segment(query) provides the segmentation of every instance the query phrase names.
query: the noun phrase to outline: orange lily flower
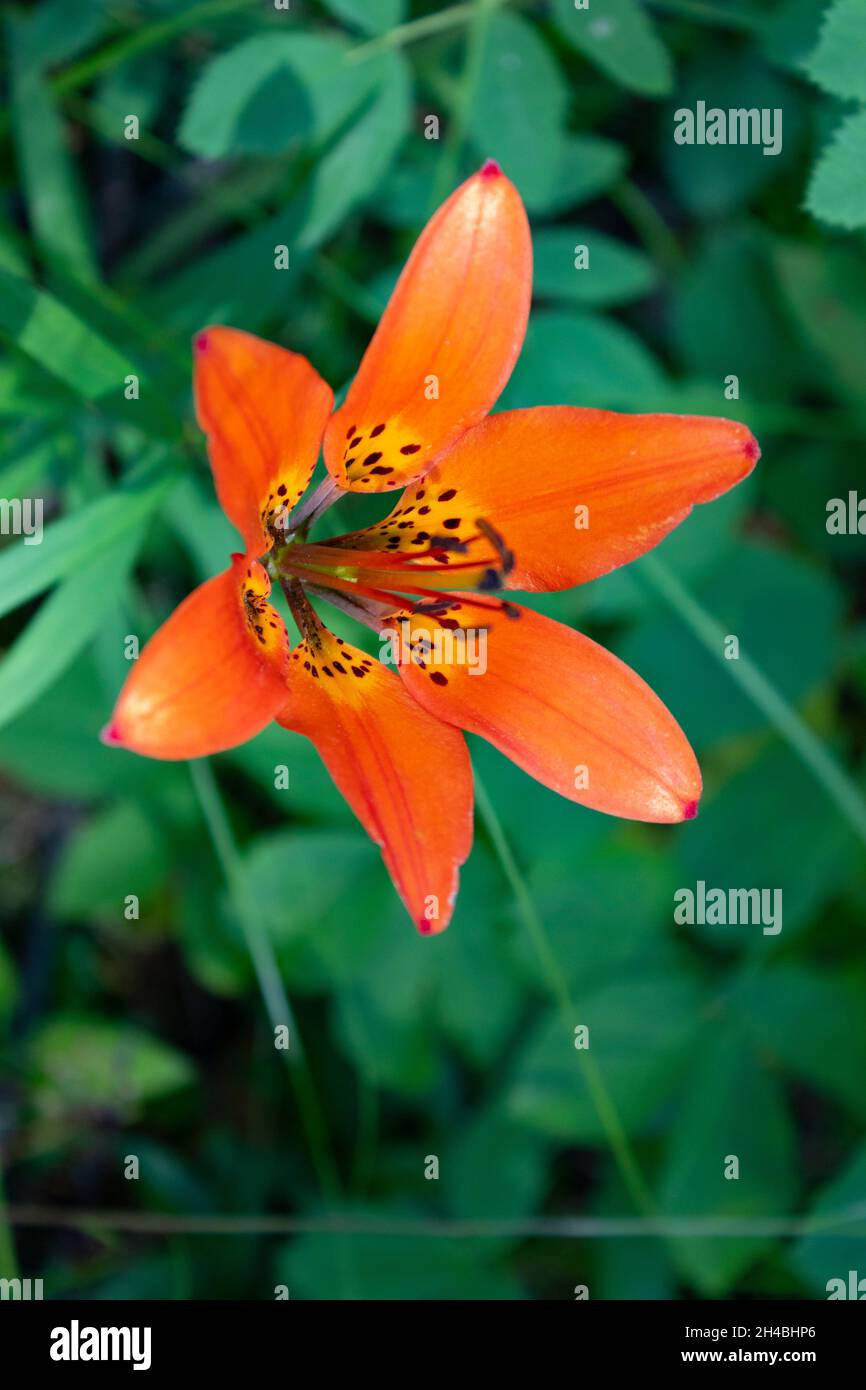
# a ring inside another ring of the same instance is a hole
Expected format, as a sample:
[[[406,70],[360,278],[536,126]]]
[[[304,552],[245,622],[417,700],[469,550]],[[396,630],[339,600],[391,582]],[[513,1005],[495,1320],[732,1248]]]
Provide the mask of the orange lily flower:
[[[502,590],[558,590],[600,576],[650,550],[699,504],[719,496],[751,472],[760,451],[748,428],[728,420],[563,407],[516,410],[487,416],[509,378],[524,338],[531,294],[531,246],[526,214],[516,189],[491,160],[437,211],[417,242],[341,407],[332,413],[333,393],[304,358],[238,330],[211,326],[195,341],[195,396],[220,502],[245,544],[226,571],[194,590],[149,642],[124,685],[103,739],[149,757],[196,758],[237,746],[274,721],[312,739],[343,795],[380,849],[395,885],[419,931],[436,932],[447,926],[472,835],[472,775],[463,730],[482,735],[543,784],[574,801],[616,816],[670,824],[696,815],[701,775],[689,743],[671,714],[639,676],[589,638],[503,598]],[[405,488],[390,516],[363,531],[309,544],[308,526],[347,490],[370,493]],[[390,639],[405,636],[394,671],[334,634],[318,618],[310,598],[324,598]],[[282,618],[269,601],[272,579],[282,586],[301,635],[293,650]],[[328,478],[300,507],[323,443]]]

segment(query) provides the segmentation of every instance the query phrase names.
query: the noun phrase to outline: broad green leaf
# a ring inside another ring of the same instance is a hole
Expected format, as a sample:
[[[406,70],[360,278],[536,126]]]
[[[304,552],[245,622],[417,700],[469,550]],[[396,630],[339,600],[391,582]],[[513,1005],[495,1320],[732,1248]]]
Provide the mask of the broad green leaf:
[[[408,129],[410,110],[410,73],[401,54],[388,54],[382,61],[381,85],[364,113],[354,121],[335,146],[320,159],[302,196],[304,206],[303,219],[293,243],[300,252],[313,249],[335,230],[348,211],[374,191],[387,171]]]
[[[700,50],[690,64],[665,115],[667,133],[661,144],[663,164],[682,205],[692,214],[709,221],[742,208],[766,183],[776,179],[797,160],[804,122],[803,100],[797,87],[750,54],[730,54]],[[704,130],[698,114],[719,109],[727,116],[730,111],[754,111],[767,111],[766,148],[773,148],[774,135],[782,144],[775,154],[764,154],[764,130],[754,132],[761,136],[759,143],[702,144]],[[694,143],[677,143],[673,134],[679,127],[678,112],[689,111],[695,116]]]
[[[90,1016],[63,1013],[52,1018],[29,1041],[29,1061],[34,1072],[36,1105],[45,1117],[58,1117],[69,1109],[99,1110],[109,1107],[133,1114],[146,1104],[192,1084],[194,1072],[190,1059],[160,1040],[126,1024]]]
[[[257,839],[245,857],[244,880],[251,904],[271,937],[278,942],[289,942],[298,937],[327,931],[329,919],[339,911],[350,912],[352,897],[377,861],[376,849],[361,831],[312,831],[296,826],[293,830],[275,832]]]
[[[373,1087],[386,1089],[405,1097],[417,1099],[436,1090],[443,1080],[441,1046],[423,1016],[401,1017],[383,1011],[368,992],[349,986],[336,997],[331,1026],[342,1051],[348,1060]]]
[[[815,4],[815,0],[781,0],[771,13],[761,14],[760,47],[767,61],[801,76],[806,59],[814,50],[823,16],[821,6]]]
[[[50,800],[62,799],[83,802],[122,794],[137,798],[161,799],[181,786],[189,790],[189,774],[183,765],[141,758],[101,744],[98,733],[109,717],[117,689],[109,689],[97,679],[92,664],[86,652],[66,671],[57,683],[0,732],[0,766],[8,778]]]
[[[739,541],[724,554],[724,563],[698,586],[699,602],[724,626],[726,634],[738,639],[738,651],[758,664],[787,700],[796,704],[831,678],[842,643],[843,595],[831,576],[782,549]],[[643,676],[672,708],[699,747],[765,727],[765,718],[732,678],[738,657],[711,654],[677,618],[666,613],[638,627],[617,645],[617,653]],[[710,526],[716,503],[709,503],[702,522]],[[664,558],[672,541],[664,541],[658,553]],[[687,533],[693,518],[687,518],[680,529]],[[640,560],[634,573],[640,576]]]
[[[553,0],[553,16],[558,30],[567,41],[614,81],[642,95],[659,98],[670,92],[673,82],[673,73],[669,54],[640,0],[594,0],[586,7],[576,8],[573,0]]]
[[[672,290],[671,313],[674,346],[685,366],[717,386],[717,413],[739,417],[740,403],[788,396],[800,386],[810,385],[809,372],[815,365],[792,339],[789,325],[775,298],[766,294],[767,277],[773,273],[767,240],[740,226],[712,233],[691,257],[689,265]],[[739,401],[724,399],[725,383],[730,374],[738,377]]]
[[[355,827],[357,823],[347,805],[336,789],[325,767],[311,742],[300,735],[291,733],[272,723],[255,738],[224,755],[226,760],[244,771],[254,782],[259,792],[269,797],[283,814],[325,824]],[[276,773],[283,768],[288,771],[289,787],[283,787]]]
[[[434,941],[432,953],[417,956],[414,937],[407,947],[435,989],[432,1004],[441,1031],[471,1063],[482,1068],[494,1067],[506,1048],[524,1002],[520,982],[516,979],[508,920],[512,896],[498,866],[492,863],[479,843],[460,872],[460,886],[451,927]],[[385,976],[389,947],[385,941],[377,983],[380,990]]]
[[[289,1298],[338,1300],[358,1297],[371,1300],[509,1300],[525,1296],[515,1276],[494,1260],[496,1252],[487,1241],[464,1239],[458,1241],[432,1240],[422,1234],[398,1235],[387,1229],[396,1221],[424,1221],[426,1210],[381,1202],[341,1212],[344,1217],[368,1223],[374,1232],[351,1235],[349,1273],[339,1234],[313,1233],[300,1236],[277,1253],[276,1278],[288,1286]],[[423,1183],[423,1151],[418,1147],[419,1185]],[[385,1229],[383,1234],[376,1233],[376,1226]]]
[[[574,1026],[586,1025],[589,1030],[589,1053],[599,1069],[607,1089],[629,1133],[643,1133],[677,1084],[701,1024],[701,992],[686,974],[648,973],[587,993],[575,1011]],[[580,1053],[558,1014],[551,1016],[538,1028],[520,1059],[507,1095],[506,1111],[514,1119],[551,1138],[571,1144],[598,1144],[604,1142],[604,1131],[580,1066]]]
[[[110,69],[98,86],[97,93],[100,116],[108,116],[117,132],[122,134],[124,119],[131,114],[137,115],[142,128],[152,126],[166,97],[170,82],[166,61],[161,53],[150,53]]]
[[[55,297],[38,289],[31,283],[0,268],[0,333],[9,337],[26,354],[85,399],[95,399],[110,391],[121,392],[125,376],[134,370],[134,364]]]
[[[531,316],[526,342],[501,403],[503,408],[566,404],[622,409],[647,409],[664,385],[663,369],[632,331],[615,321],[595,314],[541,309]]]
[[[404,19],[406,12],[406,0],[324,0],[325,6],[338,18],[369,34],[380,34],[400,23]]]
[[[43,0],[27,14],[26,24],[21,25],[23,43],[29,60],[40,63],[44,71],[64,64],[95,43],[112,23],[111,11],[98,0]]]
[[[578,827],[585,814],[579,807],[566,806],[561,813],[559,833],[548,826],[546,847],[536,851],[526,877],[532,898],[546,926],[560,968],[580,996],[620,977],[629,967],[655,965],[671,919],[675,874],[669,863],[648,846],[632,843],[627,833],[603,829],[601,836],[581,834]],[[543,985],[544,975],[528,942],[523,942],[521,951],[527,971]],[[575,903],[574,882],[581,883],[580,904]],[[566,876],[561,868],[565,859],[570,867]]]
[[[806,207],[815,216],[833,225],[852,230],[866,225],[866,181],[863,176],[863,170],[866,165],[866,111],[860,110],[843,121],[833,138],[815,164],[807,191]],[[861,54],[859,59],[861,69],[866,67]],[[862,11],[866,23],[866,5]]]
[[[127,895],[132,894],[145,901],[160,884],[167,867],[166,843],[153,819],[139,803],[122,800],[100,811],[82,824],[66,842],[50,891],[50,909],[62,919],[101,920],[115,923],[122,930],[135,930],[124,918],[124,906]]]
[[[866,51],[866,7],[861,0],[836,0],[826,9],[817,47],[804,65],[807,74],[826,91],[839,98],[866,101],[866,63],[863,58]]]
[[[774,261],[780,287],[795,327],[808,345],[818,351],[830,368],[823,384],[833,392],[861,406],[866,395],[866,268],[861,255],[844,245],[813,246],[792,242],[777,242],[774,251]]]
[[[179,143],[196,153],[212,159],[244,154],[274,154],[306,139],[327,140],[363,101],[376,84],[376,66],[369,63],[346,63],[347,43],[343,39],[315,34],[256,34],[213,59],[194,89],[179,129]]]
[[[830,1282],[841,1280],[845,1291],[843,1296],[849,1297],[849,1271],[855,1270],[855,1287],[866,1274],[864,1252],[866,1248],[866,1146],[860,1146],[829,1182],[824,1185],[808,1210],[807,1221],[814,1224],[814,1229],[801,1237],[791,1252],[791,1264],[810,1287],[823,1298],[833,1293],[838,1298],[841,1292],[838,1283]],[[862,1299],[862,1292],[857,1288],[853,1297]]]
[[[777,1081],[761,1067],[758,1057],[735,1031],[723,1031],[700,1050],[690,1074],[684,1107],[671,1131],[662,1175],[660,1205],[666,1217],[716,1220],[747,1220],[789,1215],[799,1187],[797,1151],[791,1121]],[[687,1279],[705,1296],[721,1297],[772,1243],[772,1237],[760,1234],[711,1236],[696,1234],[671,1239],[674,1258]]]
[[[559,141],[559,157],[552,182],[546,188],[536,191],[531,188],[523,191],[529,211],[553,214],[564,211],[599,195],[609,188],[625,170],[628,160],[627,151],[623,145],[604,137],[588,134],[574,135],[566,133]]]
[[[61,675],[99,628],[110,605],[116,601],[118,590],[134,559],[132,544],[125,541],[82,567],[63,582],[43,604],[9,649],[0,656],[0,728],[31,703]]]
[[[131,538],[143,525],[166,495],[177,476],[157,464],[143,466],[127,478],[115,492],[48,526],[39,545],[28,545],[25,538],[0,552],[0,616],[8,613],[113,546],[123,538],[131,545]]]
[[[81,187],[68,145],[63,120],[55,99],[39,65],[42,60],[25,40],[26,24],[9,21],[7,28],[11,53],[11,118],[17,156],[30,225],[40,258],[48,273],[59,269],[84,282],[97,279],[97,270]]]
[[[467,119],[469,132],[480,159],[495,158],[526,199],[543,198],[554,184],[562,155],[561,137],[567,104],[567,88],[554,56],[533,25],[514,13],[504,11],[493,14],[484,27],[477,80]]]
[[[538,231],[533,240],[533,287],[537,297],[568,301],[592,307],[619,304],[646,294],[655,286],[657,277],[653,263],[639,251],[616,239],[587,226],[557,227]]]
[[[791,1073],[845,1104],[862,1121],[866,1116],[866,1090],[862,1081],[866,1073],[866,1012],[863,1007],[864,979],[859,975],[782,963],[742,986],[735,997],[735,1005],[742,1018],[743,1029],[752,1035],[763,1057],[772,1059]]]
[[[825,904],[838,895],[855,848],[854,837],[837,813],[814,787],[810,774],[787,748],[774,745],[758,759],[742,768],[717,790],[711,786],[701,802],[698,818],[675,833],[681,886],[697,893],[697,881],[703,881],[707,889],[767,889],[768,920],[720,923],[698,923],[677,927],[686,939],[709,941],[717,948],[763,955],[775,952]]]
[[[442,1161],[443,1186],[450,1209],[454,1214],[471,1221],[487,1219],[514,1220],[533,1212],[542,1194],[545,1181],[545,1150],[538,1138],[506,1117],[497,1108],[489,1108],[476,1116],[451,1139]]]

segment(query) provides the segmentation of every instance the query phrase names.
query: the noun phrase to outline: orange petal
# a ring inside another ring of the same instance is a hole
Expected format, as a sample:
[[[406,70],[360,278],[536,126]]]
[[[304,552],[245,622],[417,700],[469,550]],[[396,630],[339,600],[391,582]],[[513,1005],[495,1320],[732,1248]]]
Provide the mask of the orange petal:
[[[271,583],[261,565],[236,554],[230,569],[200,586],[187,597],[151,639],[132,668],[120,694],[111,721],[103,732],[103,741],[147,756],[164,759],[197,758],[235,746],[261,732],[285,701],[289,642],[283,621],[267,601]]]
[[[491,525],[515,560],[505,586],[532,591],[565,589],[604,574],[650,550],[689,514],[694,504],[711,501],[749,475],[759,455],[758,445],[745,425],[719,418],[662,414],[638,415],[569,407],[544,407],[494,414],[462,437],[417,484],[407,489],[389,518],[363,532],[339,539],[339,544],[350,548],[373,547],[418,556],[444,535],[469,547],[444,559],[420,561],[438,570],[484,556],[496,561],[488,536],[479,531],[478,518]]]
[[[225,513],[241,533],[249,554],[261,554],[271,546],[266,524],[288,511],[298,502],[309,481],[318,456],[325,425],[333,403],[333,393],[305,358],[247,333],[215,325],[199,333],[195,340],[194,390],[198,422],[208,437],[209,453],[219,499]]]
[[[375,843],[381,847],[384,861],[398,892],[418,929],[426,933],[442,931],[449,923],[457,890],[458,869],[469,853],[472,840],[473,795],[471,767],[464,737],[455,729],[432,718],[410,697],[397,676],[364,653],[321,628],[293,651],[289,681],[290,701],[277,718],[281,724],[312,739],[336,784]]]
[[[700,772],[689,742],[665,706],[632,669],[587,637],[534,612],[508,603],[513,618],[500,611],[486,613],[473,605],[473,594],[462,594],[443,619],[407,615],[398,656],[413,655],[399,668],[405,684],[422,706],[432,714],[487,739],[532,776],[569,799],[616,816],[646,821],[675,822],[695,816],[701,791]]]
[[[325,436],[325,461],[336,481],[346,489],[373,492],[393,489],[422,474],[436,455],[484,416],[505,387],[525,336],[531,290],[531,245],[526,215],[518,192],[492,160],[453,193],[424,229],[403,271],[342,407],[332,417]]]

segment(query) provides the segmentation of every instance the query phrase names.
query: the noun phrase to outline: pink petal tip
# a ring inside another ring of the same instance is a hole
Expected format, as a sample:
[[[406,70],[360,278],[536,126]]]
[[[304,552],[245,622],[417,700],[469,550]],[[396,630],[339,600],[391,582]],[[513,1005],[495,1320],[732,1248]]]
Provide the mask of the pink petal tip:
[[[750,437],[743,448],[746,455],[752,462],[756,462],[759,458],[761,452],[758,444],[754,437]]]
[[[122,740],[117,724],[113,722],[105,725],[101,731],[99,736],[102,743],[108,746],[121,746]]]
[[[691,820],[695,819],[698,813],[698,800],[687,802],[683,809],[683,820]]]
[[[479,172],[483,178],[492,178],[500,176],[502,172],[501,168],[497,162],[492,159],[488,159],[482,166]]]

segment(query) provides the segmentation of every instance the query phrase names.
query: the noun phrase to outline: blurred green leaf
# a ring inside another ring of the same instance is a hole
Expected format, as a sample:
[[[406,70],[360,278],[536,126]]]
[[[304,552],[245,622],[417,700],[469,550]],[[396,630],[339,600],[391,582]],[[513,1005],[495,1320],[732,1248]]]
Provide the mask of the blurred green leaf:
[[[617,981],[585,996],[576,1007],[574,1026],[589,1026],[589,1048],[627,1131],[633,1135],[644,1131],[675,1087],[692,1048],[701,1020],[701,994],[686,974],[666,972]],[[578,1051],[557,1015],[546,1020],[534,1034],[517,1067],[507,1099],[507,1112],[512,1118],[553,1139],[572,1144],[601,1144],[606,1137],[580,1068]]]
[[[866,1069],[866,1012],[863,1008],[864,982],[862,973],[855,976],[842,972],[782,963],[753,981],[746,981],[736,995],[736,1006],[742,1017],[742,1028],[753,1036],[762,1054],[846,1105],[862,1121],[866,1116],[866,1090],[862,1084]]]
[[[665,382],[662,369],[645,345],[632,331],[616,321],[589,313],[541,309],[532,314],[523,351],[501,401],[502,408],[565,404],[611,408],[639,408],[649,402]]]
[[[691,1073],[683,1111],[672,1130],[663,1170],[660,1204],[666,1216],[701,1219],[788,1217],[798,1189],[796,1147],[791,1121],[777,1083],[735,1032],[725,1031],[700,1050]],[[773,1242],[766,1235],[711,1236],[696,1234],[671,1239],[674,1258],[686,1277],[704,1296],[721,1297]],[[737,1177],[724,1176],[731,1159],[738,1160]]]
[[[167,493],[175,477],[156,464],[146,464],[131,475],[112,493],[48,526],[39,545],[27,545],[24,539],[0,552],[0,616],[13,610],[74,570],[95,560],[122,540],[132,549],[134,537]]]
[[[781,933],[764,935],[762,924],[696,924],[680,928],[686,933],[731,949],[773,950],[775,942],[786,942],[787,934],[803,926],[820,907],[838,893],[855,846],[852,832],[812,786],[808,773],[789,750],[775,745],[703,798],[698,818],[675,834],[683,885],[693,889],[699,879],[709,888],[758,888],[781,892]]]
[[[39,65],[44,60],[25,38],[26,26],[10,20],[6,23],[10,49],[12,86],[11,113],[13,130],[30,224],[41,259],[49,272],[58,267],[85,281],[97,279],[97,270],[81,187],[76,167],[72,161],[62,117]]]
[[[725,380],[731,374],[738,376],[740,397],[745,401],[763,397],[787,397],[799,384],[808,382],[809,366],[814,364],[791,337],[789,324],[776,300],[766,293],[768,278],[774,274],[768,244],[754,229],[738,227],[713,232],[698,249],[673,291],[671,309],[674,343],[686,366],[706,379],[715,379],[718,387],[718,413],[737,416],[742,407],[737,402],[724,399]]]
[[[537,1206],[545,1187],[545,1151],[536,1136],[508,1119],[498,1108],[490,1108],[474,1117],[466,1128],[452,1138],[442,1160],[441,1175],[450,1210],[457,1216],[470,1220],[496,1219],[512,1222],[530,1214]]]
[[[809,76],[829,93],[840,98],[866,101],[866,68],[863,57],[866,46],[866,9],[861,0],[835,0],[825,11],[817,47],[804,65]]]
[[[538,230],[533,241],[533,287],[537,297],[568,301],[583,305],[598,306],[620,304],[648,293],[656,285],[657,275],[652,262],[644,255],[627,244],[587,226],[557,227]]]
[[[689,65],[676,92],[676,106],[667,110],[668,133],[662,144],[662,156],[677,196],[687,210],[706,220],[737,211],[766,183],[775,178],[796,158],[803,123],[797,89],[750,54],[700,53]],[[698,101],[705,103],[706,111],[719,107],[725,114],[732,110],[782,111],[776,130],[781,136],[781,149],[774,155],[765,155],[762,144],[679,144],[673,139],[675,109],[696,111]]]
[[[536,854],[527,874],[528,887],[550,937],[559,966],[579,995],[620,977],[640,962],[656,964],[666,928],[670,925],[675,882],[673,869],[654,845],[629,842],[628,833],[603,829],[603,837],[580,837],[573,828],[580,809],[566,806],[560,819],[562,830],[558,836],[549,828],[547,847]],[[542,982],[536,959],[530,958],[528,944],[522,946],[528,970]],[[570,865],[569,876],[562,875],[563,861]]]
[[[492,14],[484,29],[478,75],[468,116],[468,128],[480,158],[494,158],[529,201],[545,196],[555,183],[561,159],[561,133],[567,102],[567,89],[555,59],[532,25],[514,13],[504,11]],[[533,142],[526,141],[527,130],[533,130]]]
[[[143,528],[139,528],[64,580],[43,604],[9,650],[0,657],[0,727],[8,723],[55,681],[76,657],[101,626],[110,607],[118,601],[118,595],[135,560],[138,547],[143,539]]]
[[[341,38],[310,33],[270,34],[253,35],[211,61],[193,90],[177,136],[183,147],[211,159],[240,154],[273,154],[309,138],[326,141],[368,96],[376,81],[376,66],[369,63],[345,63],[349,45]]]
[[[530,211],[553,214],[570,209],[599,195],[612,186],[624,171],[628,162],[628,153],[623,145],[603,137],[588,134],[574,135],[566,132],[559,142],[559,159],[552,182],[546,188],[535,191],[532,187],[521,190]]]
[[[422,1235],[358,1234],[342,1238],[338,1234],[315,1233],[298,1237],[278,1254],[275,1273],[277,1281],[287,1284],[290,1298],[334,1300],[352,1297],[374,1300],[401,1300],[410,1289],[412,1299],[428,1301],[451,1300],[497,1300],[522,1298],[523,1291],[514,1276],[494,1262],[489,1242],[467,1239],[449,1241],[425,1239]],[[423,1219],[423,1215],[414,1209],[378,1203],[348,1210],[345,1215],[388,1226],[393,1220]],[[353,1283],[347,1288],[345,1245],[349,1246]],[[423,1167],[419,1156],[419,1177]]]
[[[60,680],[0,732],[0,765],[8,777],[50,800],[87,800],[124,793],[141,797],[178,786],[178,779],[188,788],[189,777],[182,765],[144,759],[101,744],[97,735],[110,714],[115,692],[108,692],[97,679],[92,665],[83,656],[66,671]]]
[[[29,1058],[36,1077],[36,1095],[41,1112],[50,1117],[78,1107],[90,1110],[111,1107],[134,1113],[146,1104],[192,1084],[195,1072],[188,1058],[158,1039],[126,1024],[84,1015],[57,1014],[29,1039]]]
[[[783,550],[761,544],[740,542],[732,546],[714,572],[696,587],[703,605],[738,642],[738,651],[755,661],[789,702],[795,705],[831,678],[843,643],[843,595],[831,575]],[[661,615],[635,628],[616,648],[618,654],[638,671],[674,709],[698,747],[764,727],[764,717],[725,669],[729,662],[716,659],[675,616]],[[711,521],[715,503],[706,508]],[[791,631],[798,633],[798,642],[791,641]]]
[[[166,86],[169,79],[166,62],[160,54],[152,53],[120,64],[107,72],[97,88],[97,98],[100,108],[114,118],[118,129],[122,130],[125,118],[131,114],[136,115],[142,127],[153,125],[166,95]]]
[[[673,72],[668,52],[639,0],[592,0],[591,5],[578,9],[572,0],[553,0],[553,15],[557,28],[564,38],[609,77],[629,89],[649,97],[662,97],[670,91],[673,83]]]
[[[315,832],[298,827],[294,830],[278,831],[258,838],[245,858],[244,874],[251,903],[272,938],[278,942],[326,931],[329,918],[335,911],[348,911],[359,880],[376,864],[376,849],[362,832]]]
[[[97,41],[112,22],[112,16],[99,0],[44,0],[27,14],[26,23],[21,26],[22,43],[31,62],[39,62],[44,70],[64,64]]]
[[[55,297],[36,288],[27,280],[0,268],[0,332],[10,337],[19,348],[85,400],[95,399],[111,391],[120,396],[126,375],[134,371],[134,364]]]
[[[404,19],[406,11],[406,0],[323,0],[327,7],[337,18],[343,20],[369,34],[380,34],[397,25]]]
[[[774,248],[774,263],[781,290],[796,329],[809,345],[818,351],[831,371],[827,373],[826,382],[831,390],[862,405],[866,383],[866,267],[861,256],[842,245],[816,247],[790,242],[777,242]]]
[[[310,182],[302,222],[294,242],[300,252],[319,245],[336,227],[349,210],[375,190],[388,169],[408,129],[410,113],[410,73],[400,53],[386,54],[381,61],[381,85],[362,116],[357,118],[335,146],[324,155],[317,165]]]
[[[830,1286],[830,1281],[842,1279],[848,1296],[848,1278],[850,1269],[856,1271],[858,1280],[864,1277],[864,1251],[866,1247],[866,1145],[853,1152],[848,1161],[820,1191],[810,1206],[807,1219],[815,1224],[815,1230],[802,1236],[791,1252],[791,1262],[809,1287],[824,1297],[837,1290]],[[858,1289],[857,1298],[863,1298]]]
[[[160,884],[167,869],[167,846],[156,824],[141,805],[131,801],[120,801],[102,810],[79,826],[66,843],[49,895],[50,909],[61,918],[102,919],[126,926],[123,914],[126,896],[133,894],[145,902]]]
[[[862,173],[866,160],[866,111],[862,110],[846,118],[814,167],[807,194],[806,207],[814,215],[833,225],[850,230],[866,225],[866,189]]]

